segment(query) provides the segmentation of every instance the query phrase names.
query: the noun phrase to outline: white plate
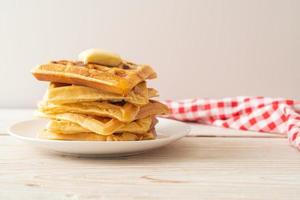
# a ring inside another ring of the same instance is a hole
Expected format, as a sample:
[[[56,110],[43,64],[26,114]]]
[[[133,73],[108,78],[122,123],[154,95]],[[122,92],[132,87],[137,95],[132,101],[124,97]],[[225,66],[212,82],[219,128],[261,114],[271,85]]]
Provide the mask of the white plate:
[[[69,154],[85,156],[98,156],[103,157],[118,156],[131,155],[138,154],[143,152],[161,147],[171,143],[185,136],[190,132],[190,128],[187,124],[180,122],[163,118],[159,118],[159,122],[156,126],[157,135],[158,135],[157,139],[153,140],[137,141],[116,141],[118,142],[110,141],[73,141],[51,140],[42,139],[36,138],[37,133],[43,129],[44,129],[47,122],[47,120],[43,119],[35,119],[18,122],[11,126],[9,130],[10,135],[19,139],[34,146],[49,150],[63,154]]]

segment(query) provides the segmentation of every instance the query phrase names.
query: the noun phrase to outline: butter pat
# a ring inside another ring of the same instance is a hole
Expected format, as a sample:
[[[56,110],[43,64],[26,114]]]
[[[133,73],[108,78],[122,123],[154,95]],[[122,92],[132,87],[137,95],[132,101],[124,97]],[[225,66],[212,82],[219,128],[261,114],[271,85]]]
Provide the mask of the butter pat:
[[[122,61],[121,57],[117,54],[113,53],[98,49],[87,49],[79,54],[79,60],[85,63],[85,64],[90,63],[94,63],[107,66],[111,66],[112,67],[120,65]]]

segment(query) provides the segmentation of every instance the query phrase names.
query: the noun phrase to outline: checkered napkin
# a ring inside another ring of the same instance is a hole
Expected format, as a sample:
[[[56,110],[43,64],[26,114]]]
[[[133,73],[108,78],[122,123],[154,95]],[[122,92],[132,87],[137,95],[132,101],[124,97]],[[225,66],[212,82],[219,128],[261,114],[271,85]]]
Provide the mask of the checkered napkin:
[[[215,99],[189,99],[177,101],[169,100],[164,102],[171,110],[171,114],[166,117],[183,121],[197,122],[205,124],[228,128],[243,130],[283,134],[287,135],[289,141],[292,145],[300,150],[300,101],[289,100],[280,98],[250,97],[235,97],[231,98],[225,98],[217,100]]]

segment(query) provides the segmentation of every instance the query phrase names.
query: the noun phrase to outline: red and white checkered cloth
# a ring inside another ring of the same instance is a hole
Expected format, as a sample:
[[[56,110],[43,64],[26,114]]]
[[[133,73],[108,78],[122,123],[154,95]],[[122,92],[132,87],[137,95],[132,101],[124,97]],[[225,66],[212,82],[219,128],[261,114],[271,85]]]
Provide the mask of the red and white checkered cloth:
[[[300,150],[300,101],[289,100],[281,98],[249,97],[235,97],[231,98],[225,98],[217,100],[215,99],[190,99],[177,101],[169,100],[164,102],[171,110],[171,114],[167,116],[167,117],[183,121],[197,122],[205,124],[228,128],[243,130],[284,134],[286,134],[291,144],[292,145]]]

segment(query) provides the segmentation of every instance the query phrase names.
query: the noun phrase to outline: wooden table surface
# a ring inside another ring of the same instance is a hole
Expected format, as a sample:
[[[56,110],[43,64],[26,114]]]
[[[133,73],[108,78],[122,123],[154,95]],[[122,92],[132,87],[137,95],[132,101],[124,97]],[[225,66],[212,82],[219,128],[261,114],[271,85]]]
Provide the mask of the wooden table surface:
[[[47,153],[31,147],[7,135],[6,126],[17,120],[25,119],[31,116],[31,110],[0,110],[0,151],[0,199],[68,199],[72,200],[83,199],[135,199],[139,200],[156,199],[266,199],[300,199],[300,152],[289,146],[286,138],[265,134],[227,130],[198,125],[193,127],[192,135],[199,133],[202,137],[186,137],[169,146],[143,154],[134,156],[117,158],[93,158],[73,157]]]

